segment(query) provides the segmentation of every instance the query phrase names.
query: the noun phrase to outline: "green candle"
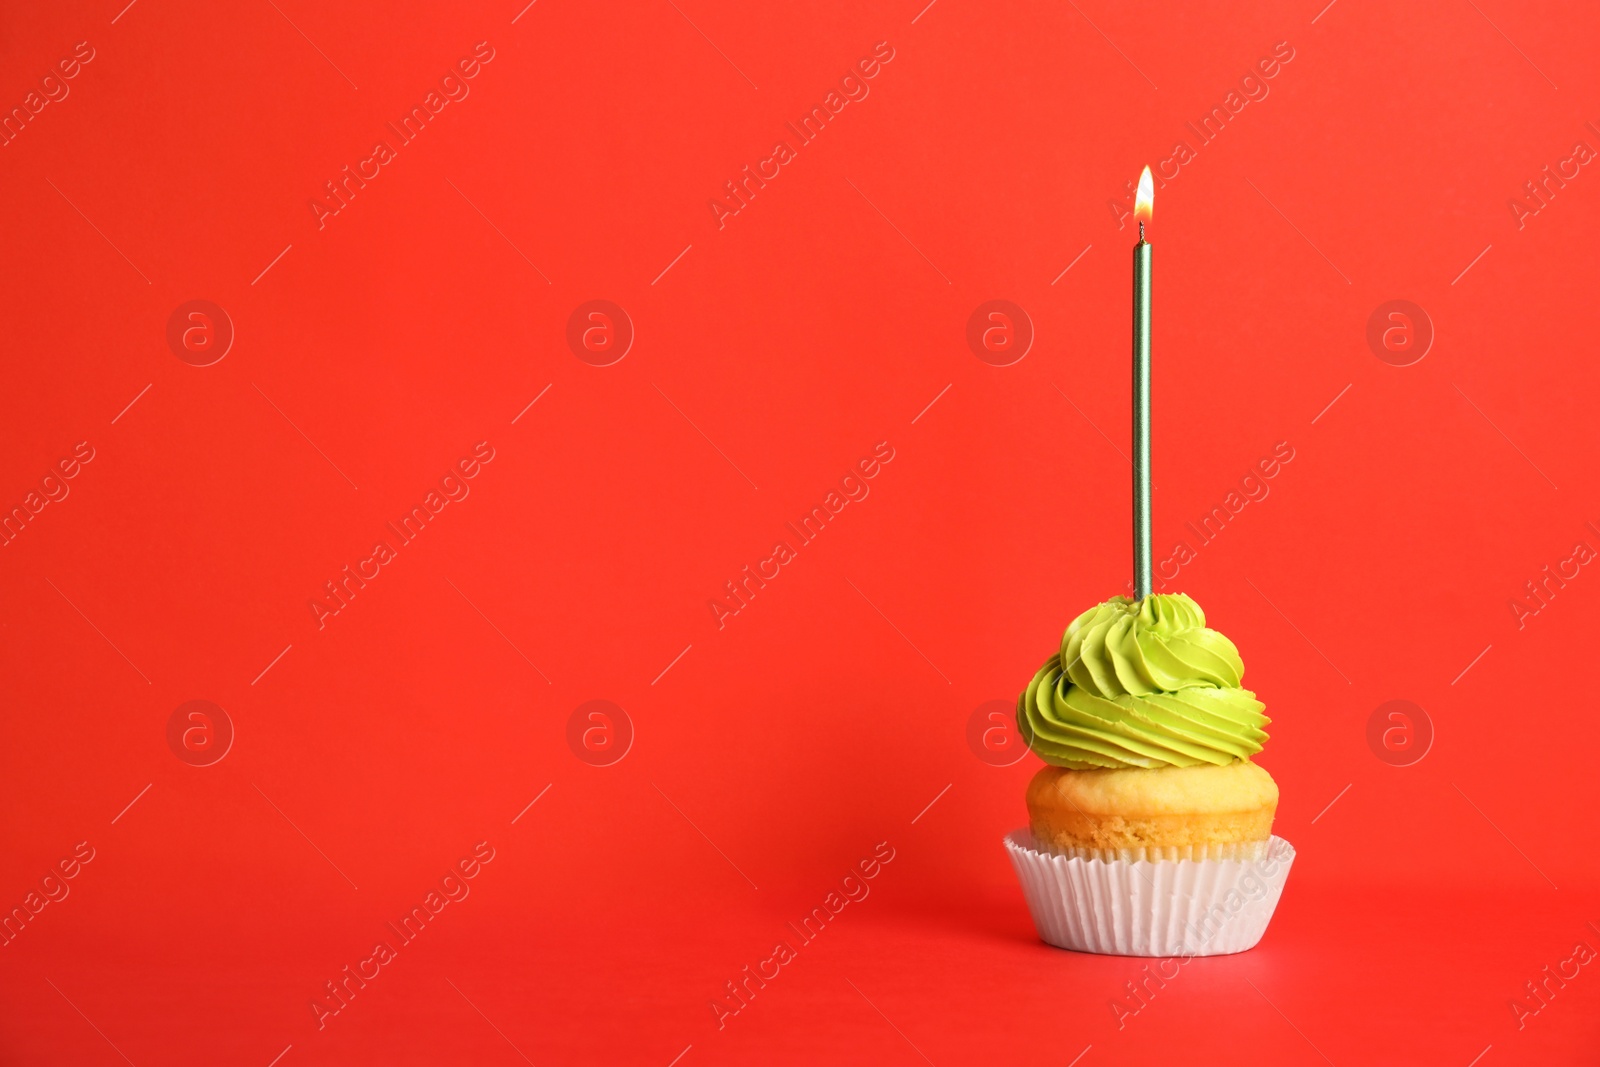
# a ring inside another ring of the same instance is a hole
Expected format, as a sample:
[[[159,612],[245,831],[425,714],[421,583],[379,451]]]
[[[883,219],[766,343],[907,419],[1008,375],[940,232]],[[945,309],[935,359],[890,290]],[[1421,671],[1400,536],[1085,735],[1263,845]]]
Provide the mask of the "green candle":
[[[1151,218],[1153,199],[1152,173],[1146,166],[1139,181],[1134,215],[1139,219],[1140,236],[1134,250],[1133,321],[1133,471],[1135,599],[1140,601],[1152,592],[1150,465],[1150,403],[1151,245],[1145,238],[1145,220]]]

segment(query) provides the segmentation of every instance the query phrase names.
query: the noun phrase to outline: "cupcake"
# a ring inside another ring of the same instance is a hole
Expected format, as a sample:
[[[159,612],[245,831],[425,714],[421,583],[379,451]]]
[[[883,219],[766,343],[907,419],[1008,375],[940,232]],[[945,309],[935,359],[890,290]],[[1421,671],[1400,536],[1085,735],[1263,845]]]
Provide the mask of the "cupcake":
[[[1026,742],[1046,763],[1027,787],[1029,826],[1006,839],[1043,939],[1063,947],[1137,955],[1207,954],[1241,951],[1259,942],[1286,878],[1294,850],[1271,833],[1279,792],[1269,773],[1251,760],[1267,740],[1264,705],[1242,685],[1243,663],[1233,642],[1208,626],[1202,608],[1188,596],[1153,594],[1138,602],[1119,596],[1083,613],[1068,626],[1060,650],[1045,662],[1018,700],[1018,724]]]

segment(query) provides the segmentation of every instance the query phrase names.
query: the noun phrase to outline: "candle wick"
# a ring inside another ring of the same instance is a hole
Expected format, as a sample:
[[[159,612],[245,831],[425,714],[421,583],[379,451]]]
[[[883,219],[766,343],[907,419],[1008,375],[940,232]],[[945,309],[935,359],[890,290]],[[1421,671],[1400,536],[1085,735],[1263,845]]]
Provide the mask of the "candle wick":
[[[1140,220],[1139,225],[1139,238],[1142,243],[1145,239],[1145,225],[1143,220]]]

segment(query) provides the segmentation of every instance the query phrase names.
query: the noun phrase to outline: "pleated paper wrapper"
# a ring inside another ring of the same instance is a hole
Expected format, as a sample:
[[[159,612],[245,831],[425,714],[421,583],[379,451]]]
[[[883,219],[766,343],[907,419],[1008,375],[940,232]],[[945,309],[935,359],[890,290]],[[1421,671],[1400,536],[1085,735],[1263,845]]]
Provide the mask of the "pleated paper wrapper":
[[[1264,846],[1195,858],[1150,857],[1134,852],[1064,855],[1039,848],[1031,832],[1024,828],[1007,835],[1005,842],[1041,940],[1056,947],[1100,954],[1159,957],[1218,955],[1246,951],[1260,942],[1279,900],[1296,852],[1288,842],[1274,835]]]

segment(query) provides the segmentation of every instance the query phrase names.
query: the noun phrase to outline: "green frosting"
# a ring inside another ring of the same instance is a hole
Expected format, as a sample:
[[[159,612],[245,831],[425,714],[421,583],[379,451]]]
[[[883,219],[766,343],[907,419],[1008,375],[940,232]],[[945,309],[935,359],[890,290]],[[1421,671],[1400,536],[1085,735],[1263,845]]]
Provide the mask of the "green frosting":
[[[1118,596],[1083,613],[1066,629],[1060,652],[1049,657],[1018,700],[1018,726],[1032,749],[1048,763],[1074,769],[1222,765],[1257,754],[1266,740],[1264,705],[1240,685],[1244,665],[1232,641],[1207,626],[1202,608],[1185,594],[1151,594],[1140,602]]]

